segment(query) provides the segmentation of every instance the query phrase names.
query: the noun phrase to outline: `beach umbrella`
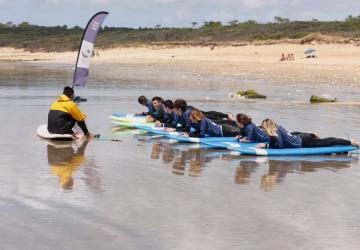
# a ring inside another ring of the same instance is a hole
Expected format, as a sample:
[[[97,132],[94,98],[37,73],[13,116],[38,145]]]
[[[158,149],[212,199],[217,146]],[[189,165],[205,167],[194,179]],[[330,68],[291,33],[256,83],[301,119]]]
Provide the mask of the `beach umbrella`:
[[[307,48],[304,50],[304,54],[310,54],[316,51],[316,49],[312,48]]]

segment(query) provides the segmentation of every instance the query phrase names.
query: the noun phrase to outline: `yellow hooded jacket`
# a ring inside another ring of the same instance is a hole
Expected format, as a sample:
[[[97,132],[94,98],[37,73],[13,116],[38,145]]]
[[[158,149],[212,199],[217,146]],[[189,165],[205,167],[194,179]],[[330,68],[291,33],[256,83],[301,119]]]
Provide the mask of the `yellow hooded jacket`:
[[[63,134],[72,134],[72,127],[75,125],[76,121],[81,122],[85,121],[86,117],[86,114],[81,112],[77,105],[68,97],[65,95],[61,95],[56,102],[53,103],[50,109],[48,116],[48,130],[50,133]]]

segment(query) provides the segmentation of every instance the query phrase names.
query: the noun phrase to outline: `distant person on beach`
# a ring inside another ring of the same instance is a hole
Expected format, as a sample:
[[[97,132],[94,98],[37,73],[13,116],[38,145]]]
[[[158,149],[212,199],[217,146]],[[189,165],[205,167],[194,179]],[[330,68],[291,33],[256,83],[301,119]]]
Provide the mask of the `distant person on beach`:
[[[288,53],[288,54],[286,57],[284,53],[282,53],[280,60],[281,61],[294,61],[295,59],[294,54],[292,53]]]
[[[147,107],[148,111],[142,112],[137,112],[136,115],[148,115],[153,112],[154,112],[154,107],[151,100],[149,100],[143,95],[142,95],[138,97],[138,100],[139,104],[144,106]]]
[[[280,61],[284,61],[287,60],[284,53],[282,53],[280,60]]]
[[[321,139],[315,136],[309,136],[306,134],[299,133],[298,135],[293,135],[287,132],[287,130],[281,126],[278,125],[273,121],[269,119],[265,119],[262,123],[263,130],[269,135],[270,139],[270,143],[267,145],[263,143],[256,146],[259,148],[265,148],[265,147],[281,149],[284,148],[305,148],[320,147],[343,146],[349,146],[351,145],[359,148],[359,144],[353,140],[349,141],[344,139],[329,137],[331,138],[325,138]]]
[[[55,134],[71,134],[77,137],[78,135],[73,132],[73,127],[75,126],[76,122],[82,130],[85,136],[88,138],[92,137],[87,128],[85,121],[87,116],[79,110],[78,106],[72,101],[74,97],[74,92],[73,88],[69,87],[65,87],[63,91],[63,95],[60,96],[57,101],[53,103],[48,114],[48,132]]]

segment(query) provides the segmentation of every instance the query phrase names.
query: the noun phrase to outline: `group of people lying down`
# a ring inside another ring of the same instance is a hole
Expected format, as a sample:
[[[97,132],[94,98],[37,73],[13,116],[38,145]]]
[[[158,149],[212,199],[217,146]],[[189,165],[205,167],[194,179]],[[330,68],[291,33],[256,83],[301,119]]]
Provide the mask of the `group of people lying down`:
[[[201,138],[206,136],[217,137],[237,137],[240,142],[249,142],[258,143],[257,148],[299,148],[322,147],[351,145],[359,147],[359,144],[354,140],[349,141],[344,139],[330,137],[328,138],[319,138],[317,134],[311,133],[295,132],[289,133],[284,127],[277,125],[274,121],[267,119],[262,121],[261,126],[257,126],[248,115],[239,113],[235,117],[230,113],[226,114],[221,112],[213,111],[203,111],[188,105],[186,101],[182,99],[178,99],[173,102],[172,100],[164,100],[160,97],[153,97],[150,101],[144,96],[140,96],[137,101],[142,105],[147,107],[148,111],[136,113],[139,115],[146,115],[147,122],[155,122],[155,127],[165,127],[168,132],[176,131],[181,132],[181,136],[199,137]]]

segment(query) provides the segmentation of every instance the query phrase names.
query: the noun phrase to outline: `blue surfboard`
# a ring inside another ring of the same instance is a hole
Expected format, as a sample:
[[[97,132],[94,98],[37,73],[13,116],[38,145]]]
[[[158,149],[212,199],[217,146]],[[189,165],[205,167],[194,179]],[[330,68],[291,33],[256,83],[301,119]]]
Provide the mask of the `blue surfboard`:
[[[204,144],[214,147],[223,148],[235,151],[241,153],[239,154],[247,155],[270,156],[290,156],[313,155],[317,155],[332,154],[345,153],[357,150],[357,148],[353,146],[338,146],[328,147],[306,148],[298,148],[276,149],[265,149],[255,148],[256,144],[250,143],[249,144],[245,143],[218,142],[217,142],[208,142]]]
[[[136,125],[135,127],[139,129],[142,129],[152,133],[157,134],[163,135],[168,138],[179,142],[194,143],[201,143],[222,142],[234,142],[234,144],[237,140],[237,138],[233,137],[211,137],[197,138],[193,137],[181,136],[182,132],[169,132],[164,129],[166,128],[158,127],[150,127],[142,125]]]

